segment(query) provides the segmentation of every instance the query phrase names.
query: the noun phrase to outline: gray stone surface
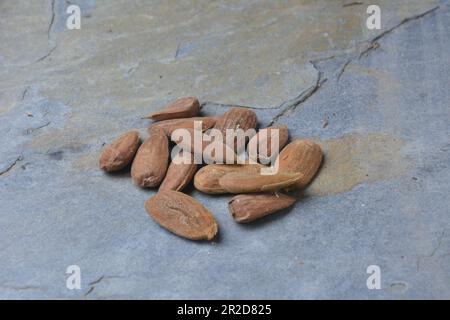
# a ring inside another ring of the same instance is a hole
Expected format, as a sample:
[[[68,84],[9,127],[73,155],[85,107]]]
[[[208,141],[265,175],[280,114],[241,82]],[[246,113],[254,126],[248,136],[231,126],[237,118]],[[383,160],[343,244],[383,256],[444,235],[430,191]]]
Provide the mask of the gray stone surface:
[[[382,8],[382,30],[370,31],[365,28],[366,5],[343,6],[349,1],[195,1],[74,1],[82,10],[82,30],[66,30],[66,1],[0,1],[0,298],[306,298],[360,298],[365,299],[450,298],[450,220],[449,216],[450,110],[450,5],[448,1],[372,1]],[[213,211],[220,225],[220,238],[214,243],[196,243],[177,238],[151,222],[142,205],[155,191],[135,188],[127,174],[107,175],[97,169],[97,158],[103,144],[132,127],[144,131],[149,123],[139,118],[176,97],[196,95],[205,103],[204,114],[221,114],[232,104],[255,107],[261,127],[274,122],[289,125],[291,137],[310,137],[322,144],[326,158],[319,176],[291,210],[244,227],[233,222],[226,207],[229,196],[213,197],[192,190],[188,192]],[[79,264],[82,274],[82,290],[66,289],[66,267]],[[366,267],[379,264],[382,273],[381,290],[366,289]]]

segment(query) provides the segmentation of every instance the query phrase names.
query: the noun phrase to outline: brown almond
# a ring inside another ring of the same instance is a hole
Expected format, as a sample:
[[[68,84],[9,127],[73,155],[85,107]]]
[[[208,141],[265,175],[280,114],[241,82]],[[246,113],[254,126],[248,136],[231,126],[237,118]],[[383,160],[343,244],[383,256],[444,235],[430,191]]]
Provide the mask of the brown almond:
[[[184,118],[194,117],[199,113],[200,107],[199,101],[193,97],[188,97],[186,98],[182,98],[175,101],[170,104],[161,110],[150,114],[143,118],[153,119],[151,120],[159,121],[171,119]]]
[[[234,165],[216,164],[212,164],[203,167],[198,171],[194,177],[194,185],[196,189],[205,193],[213,194],[217,194],[228,193],[225,189],[220,186],[219,181],[220,178],[229,173],[238,173],[242,174],[247,173],[259,173],[264,166],[257,164]]]
[[[254,159],[259,159],[264,162],[268,162],[279,154],[279,151],[283,149],[286,144],[288,140],[289,135],[287,126],[272,126],[267,128],[261,129],[249,142],[249,155]],[[278,150],[271,150],[272,141],[272,137],[276,138],[275,137],[277,130],[278,136]]]
[[[280,153],[278,159],[279,171],[282,172],[301,173],[303,176],[296,184],[288,188],[289,190],[296,189],[301,189],[307,186],[312,180],[316,174],[321,164],[323,156],[322,151],[319,145],[310,140],[304,140],[298,139],[287,145]]]
[[[210,141],[203,140],[209,135],[206,133],[199,132],[199,135],[201,146],[200,148],[196,148],[194,144],[195,141],[194,136],[197,131],[191,129],[187,129],[190,134],[190,139],[176,139],[173,141],[185,151],[194,154],[199,157],[202,157],[203,160],[208,163],[212,163],[216,162],[221,163],[237,162],[237,157],[233,149],[224,143],[223,144],[222,140],[216,141],[216,137],[210,137]],[[222,156],[216,155],[216,151],[220,150],[222,147]]]
[[[136,131],[132,131],[126,133],[122,135],[116,140],[105,148],[102,153],[99,160],[99,165],[101,169],[107,172],[111,172],[120,170],[124,168],[132,161],[139,146],[139,133]]]
[[[193,240],[212,240],[218,232],[218,226],[211,212],[193,198],[183,193],[176,191],[167,190],[161,191],[145,202],[145,208],[149,215],[160,225],[178,236]]]
[[[236,108],[231,109],[223,114],[217,121],[214,128],[220,130],[224,134],[226,133],[226,129],[238,129],[247,130],[252,128],[256,128],[257,122],[257,118],[255,112],[249,109],[245,108]]]
[[[248,223],[268,215],[289,207],[295,203],[296,199],[292,197],[278,193],[276,194],[248,194],[238,195],[232,198],[229,202],[229,210],[236,222],[243,223]]]
[[[216,122],[216,118],[212,117],[192,117],[194,118],[189,118],[173,119],[161,121],[156,123],[151,126],[154,127],[158,127],[162,129],[168,137],[171,137],[172,132],[178,129],[186,129],[193,130],[195,121],[201,121],[202,132],[214,126]]]
[[[217,121],[214,127],[214,129],[220,130],[223,136],[225,144],[227,143],[226,134],[227,129],[234,129],[232,130],[242,129],[244,132],[249,129],[255,129],[257,125],[257,118],[256,114],[252,110],[245,108],[233,108],[223,114]],[[233,139],[234,143],[229,145],[237,152],[241,152],[246,145],[238,146],[236,137]]]
[[[229,193],[252,193],[276,191],[296,183],[302,178],[302,174],[298,173],[280,173],[280,172],[273,175],[263,175],[259,173],[248,173],[244,174],[240,173],[228,173],[219,179],[219,185]]]
[[[190,154],[190,159],[189,163],[182,163],[178,162],[182,156],[182,154],[176,156],[176,157],[170,164],[165,177],[162,183],[159,188],[160,191],[167,190],[181,191],[183,189],[191,182],[198,167],[198,165],[194,163],[194,160],[192,154]]]
[[[168,165],[169,151],[168,140],[162,130],[155,129],[151,133],[149,137],[140,147],[137,152],[131,167],[131,175],[135,184],[141,187],[158,187],[164,178]]]

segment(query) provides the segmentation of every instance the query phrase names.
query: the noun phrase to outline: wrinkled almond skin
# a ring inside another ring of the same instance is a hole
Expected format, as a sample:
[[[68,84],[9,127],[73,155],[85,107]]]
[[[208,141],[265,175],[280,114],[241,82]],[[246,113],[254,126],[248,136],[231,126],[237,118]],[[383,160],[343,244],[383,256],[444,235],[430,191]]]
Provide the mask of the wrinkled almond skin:
[[[229,173],[238,173],[242,174],[247,173],[259,173],[264,166],[257,164],[234,165],[218,164],[213,164],[202,167],[196,174],[194,178],[194,185],[196,189],[202,192],[212,194],[219,194],[228,193],[225,189],[220,186],[219,181],[220,178]]]
[[[144,118],[151,119],[157,121],[172,119],[185,118],[194,117],[198,114],[200,110],[200,106],[199,102],[196,98],[192,97],[188,97],[186,98],[182,98],[175,101],[170,104],[161,110],[150,114]]]
[[[261,129],[259,131],[249,142],[249,154],[254,160],[259,159],[268,162],[274,157],[278,156],[280,150],[282,150],[288,141],[289,135],[287,126],[272,126],[267,128]],[[278,150],[274,150],[274,152],[271,150],[272,138],[273,137],[276,129],[278,132]],[[263,148],[262,146],[265,146],[266,150],[265,152],[262,152]],[[252,152],[256,150],[256,154]],[[255,147],[251,148],[252,144]]]
[[[241,129],[245,131],[249,129],[255,129],[257,125],[257,120],[256,115],[252,110],[244,108],[232,108],[217,119],[213,128],[221,133],[224,141],[215,141],[216,137],[208,132],[204,133],[205,136],[210,136],[210,141],[202,141],[202,154],[207,161],[210,162],[228,163],[237,161],[236,152],[238,152],[237,147],[237,139],[235,138],[233,144],[227,145],[226,142],[226,129]],[[174,141],[185,149],[185,150],[195,154],[197,150],[193,150],[194,130],[189,130],[191,133],[191,141]],[[222,144],[222,157],[218,159],[213,153],[210,157],[208,152],[203,152],[206,150],[210,150],[214,149],[213,141],[217,145]],[[227,160],[227,151],[229,155]]]
[[[168,139],[162,130],[158,130],[154,129],[151,133],[149,137],[140,147],[137,152],[131,167],[131,175],[134,182],[137,185],[144,188],[156,187],[160,185],[166,173],[168,165],[169,153]]]
[[[320,167],[323,157],[322,151],[319,145],[310,140],[304,140],[298,139],[289,144],[281,151],[277,160],[280,172],[291,172],[300,173],[304,176],[302,179],[292,186],[287,189],[289,190],[305,188],[312,180]]]
[[[162,183],[159,188],[160,191],[169,190],[180,191],[186,187],[192,180],[198,168],[198,165],[194,163],[193,155],[190,155],[191,163],[183,163],[172,161],[168,169],[165,177]]]
[[[233,108],[223,114],[217,121],[214,128],[220,130],[224,134],[226,133],[225,129],[243,129],[244,131],[251,128],[255,129],[257,124],[257,118],[255,112],[249,109],[245,108]]]
[[[229,193],[252,193],[276,191],[294,184],[301,180],[303,174],[297,173],[279,173],[272,175],[262,175],[258,173],[248,173],[244,174],[240,173],[228,173],[219,179],[219,185]]]
[[[160,191],[153,197],[146,201],[145,208],[149,215],[160,225],[178,236],[193,240],[212,240],[218,232],[218,226],[211,212],[193,198],[183,193],[176,191],[167,190],[165,191]]]
[[[248,194],[238,195],[232,198],[229,202],[229,210],[236,222],[241,223],[248,223],[289,207],[295,203],[296,199],[286,195],[278,193],[279,194]]]
[[[112,172],[120,170],[124,168],[132,161],[139,146],[140,139],[139,138],[139,133],[136,131],[132,131],[126,133],[122,135],[115,141],[109,145],[103,150],[99,160],[99,167],[103,170],[107,172]]]
[[[214,126],[216,122],[216,118],[212,117],[192,117],[194,118],[189,118],[173,119],[161,121],[156,123],[151,126],[153,127],[158,127],[162,129],[166,135],[170,138],[173,131],[179,129],[183,129],[194,130],[194,121],[201,121],[202,129],[204,131]]]
[[[192,153],[197,155],[202,158],[205,162],[212,163],[218,162],[219,163],[228,163],[237,161],[237,157],[233,149],[226,144],[221,141],[223,140],[216,141],[215,137],[210,137],[211,141],[207,141],[202,138],[208,136],[207,133],[199,132],[199,130],[186,129],[190,134],[190,139],[178,139],[172,140],[181,147],[184,151]],[[198,132],[200,136],[201,148],[196,149],[194,143],[195,141],[194,136],[195,132]],[[222,157],[216,156],[215,154],[215,150],[220,150],[222,147]]]
[[[226,130],[231,129],[235,130],[238,129],[242,129],[244,132],[249,129],[255,129],[257,125],[257,118],[256,114],[252,110],[245,108],[233,108],[223,114],[217,121],[214,128],[221,131],[224,138],[224,142],[227,143],[226,136]],[[239,152],[246,146],[237,146],[237,139],[234,139],[234,143],[229,145],[233,148],[235,152]]]

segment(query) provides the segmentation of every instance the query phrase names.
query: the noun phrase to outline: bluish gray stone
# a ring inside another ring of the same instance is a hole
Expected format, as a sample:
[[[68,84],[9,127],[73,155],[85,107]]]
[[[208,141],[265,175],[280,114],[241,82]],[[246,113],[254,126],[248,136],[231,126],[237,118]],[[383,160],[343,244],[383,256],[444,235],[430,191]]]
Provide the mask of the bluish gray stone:
[[[0,299],[65,298],[196,298],[359,299],[450,298],[450,234],[449,201],[450,157],[449,94],[450,7],[447,1],[380,1],[384,29],[371,32],[364,27],[366,6],[342,7],[343,2],[315,1],[269,1],[185,2],[173,7],[165,2],[75,1],[82,9],[82,30],[69,31],[65,27],[65,1],[34,2],[14,1],[0,3],[0,66],[0,205]],[[127,173],[108,175],[96,168],[101,147],[126,130],[137,128],[144,134],[149,122],[139,118],[175,98],[195,94],[205,103],[203,114],[219,115],[235,104],[256,108],[261,128],[271,123],[288,124],[292,138],[315,138],[325,149],[325,163],[318,177],[293,208],[250,225],[235,224],[226,208],[230,196],[208,196],[190,188],[188,192],[213,212],[219,224],[220,237],[214,243],[196,243],[176,237],[155,224],[146,213],[142,204],[156,191],[136,188]],[[68,290],[66,268],[72,264],[81,267],[81,290]],[[377,264],[381,270],[381,290],[368,290],[366,268]]]

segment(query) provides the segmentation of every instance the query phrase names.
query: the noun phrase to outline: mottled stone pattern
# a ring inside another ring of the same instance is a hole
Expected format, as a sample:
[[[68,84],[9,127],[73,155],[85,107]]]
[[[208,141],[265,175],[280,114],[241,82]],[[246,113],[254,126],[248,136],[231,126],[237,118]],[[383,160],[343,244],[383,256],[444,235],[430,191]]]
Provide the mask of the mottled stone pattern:
[[[243,1],[142,1],[72,0],[81,7],[81,30],[68,30],[65,25],[67,1],[18,1],[0,0],[0,298],[329,298],[450,298],[450,222],[449,214],[450,145],[450,85],[450,1],[427,0],[371,1],[382,8],[382,30],[368,30],[365,25],[367,3],[348,5],[354,1]],[[181,96],[197,96],[204,104],[203,115],[219,115],[235,104],[256,108],[261,127],[271,124],[289,125],[291,137],[307,137],[319,142],[325,151],[325,162],[318,178],[291,209],[250,225],[237,225],[227,210],[228,196],[214,197],[190,189],[186,190],[213,212],[220,226],[220,236],[215,243],[195,243],[177,238],[154,223],[146,214],[143,203],[155,192],[134,187],[128,174],[107,175],[97,168],[98,157],[103,144],[134,128],[144,133],[149,121],[140,118]],[[66,289],[67,266],[78,265],[81,269],[81,290]],[[367,266],[378,265],[381,269],[381,290],[367,290]]]

